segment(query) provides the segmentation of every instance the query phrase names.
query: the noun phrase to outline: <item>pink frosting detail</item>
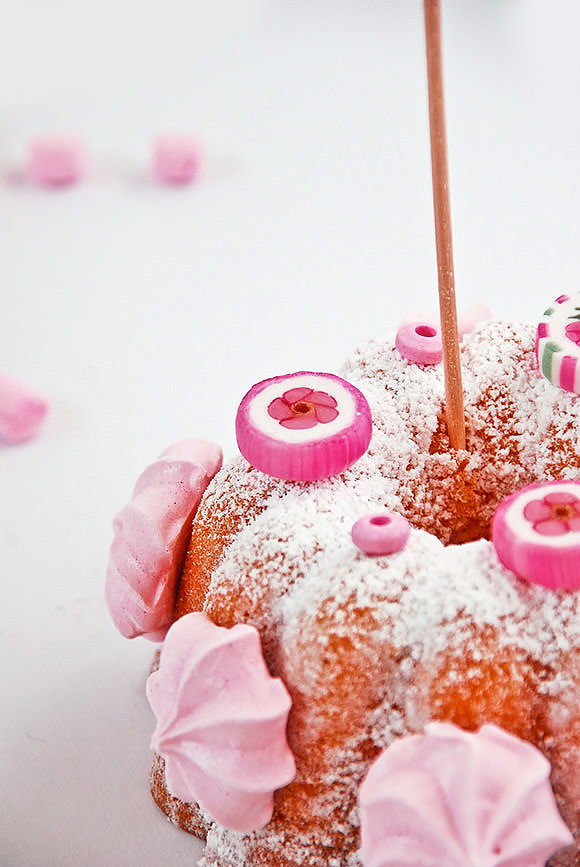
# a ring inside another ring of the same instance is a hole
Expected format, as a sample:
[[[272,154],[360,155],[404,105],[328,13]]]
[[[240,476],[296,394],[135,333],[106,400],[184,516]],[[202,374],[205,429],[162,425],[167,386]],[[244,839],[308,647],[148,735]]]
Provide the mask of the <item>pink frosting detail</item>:
[[[259,633],[250,625],[237,625],[230,629],[215,626],[203,613],[193,612],[175,622],[169,631],[161,655],[159,670],[150,675],[147,684],[148,699],[157,720],[151,743],[152,749],[164,758],[167,787],[170,793],[186,802],[197,802],[220,824],[233,830],[246,832],[259,829],[268,823],[273,814],[273,791],[290,783],[295,775],[295,762],[286,740],[286,727],[291,700],[282,681],[269,675],[263,658]]]
[[[113,621],[123,636],[131,638],[141,635],[156,641],[163,639],[172,621],[177,580],[182,567],[190,534],[190,525],[203,493],[209,482],[221,466],[222,454],[219,446],[200,440],[186,440],[175,444],[163,452],[157,461],[145,469],[136,483],[131,501],[119,513],[113,522],[114,539],[111,547],[106,582],[106,599]]]
[[[47,412],[48,407],[43,398],[29,391],[26,387],[15,381],[0,375],[0,441],[10,444],[16,444],[24,442],[32,438],[36,435]]]
[[[478,733],[469,733],[449,723],[430,723],[422,733],[397,740],[373,763],[360,789],[362,856],[364,867],[390,867],[408,865],[423,867],[541,867],[556,850],[574,841],[558,812],[549,780],[550,764],[535,747],[493,725],[484,725]]]

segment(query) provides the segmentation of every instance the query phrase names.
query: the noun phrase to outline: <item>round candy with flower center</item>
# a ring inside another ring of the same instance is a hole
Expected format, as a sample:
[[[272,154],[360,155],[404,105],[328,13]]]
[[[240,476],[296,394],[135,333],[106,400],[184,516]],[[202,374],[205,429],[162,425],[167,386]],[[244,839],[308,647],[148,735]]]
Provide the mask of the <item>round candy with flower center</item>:
[[[402,550],[406,545],[410,532],[410,527],[406,518],[398,514],[384,510],[380,512],[370,514],[360,519],[353,525],[351,533],[353,541],[357,547],[367,555],[388,555]]]
[[[370,409],[365,397],[358,389],[343,379],[332,374],[302,371],[265,380],[253,386],[240,403],[236,419],[236,435],[241,454],[256,468],[272,476],[286,480],[299,481],[319,480],[342,472],[364,454],[371,440],[372,424]]]
[[[395,340],[395,346],[403,357],[416,364],[431,365],[440,363],[442,359],[442,338],[439,324],[432,321],[412,321],[404,324],[398,329]]]
[[[580,482],[573,480],[559,480],[533,484],[525,487],[502,501],[496,511],[492,525],[492,539],[499,558],[503,565],[521,577],[553,589],[567,589],[572,590],[580,588]]]
[[[573,393],[580,394],[580,292],[570,296],[565,294],[558,297],[546,311],[537,328],[536,353],[540,371],[553,384]]]

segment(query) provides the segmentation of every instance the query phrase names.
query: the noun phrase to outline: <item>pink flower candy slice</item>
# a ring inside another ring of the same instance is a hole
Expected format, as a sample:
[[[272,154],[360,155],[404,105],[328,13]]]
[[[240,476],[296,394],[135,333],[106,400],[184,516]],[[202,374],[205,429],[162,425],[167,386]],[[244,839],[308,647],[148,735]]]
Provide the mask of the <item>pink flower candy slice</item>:
[[[414,363],[425,365],[433,365],[441,362],[443,349],[442,345],[441,328],[436,322],[412,321],[401,326],[397,331],[395,345],[401,356]]]
[[[533,484],[523,488],[501,502],[495,513],[492,525],[492,538],[498,556],[502,564],[519,576],[552,589],[576,590],[580,588],[580,482],[572,480],[560,480]]]
[[[215,626],[203,613],[193,612],[175,622],[169,631],[161,654],[159,670],[150,675],[147,684],[148,698],[157,721],[151,744],[153,750],[164,758],[167,787],[174,796],[186,802],[198,802],[215,821],[230,829],[243,832],[257,830],[269,822],[273,811],[273,791],[291,782],[295,775],[295,762],[286,739],[286,728],[291,699],[282,681],[271,676],[264,662],[259,634],[253,626],[237,625],[230,629]]]
[[[253,386],[241,402],[236,419],[236,435],[241,454],[256,468],[272,476],[286,480],[311,481],[322,479],[342,472],[362,456],[368,447],[372,433],[372,422],[370,408],[363,394],[348,382],[332,374],[309,372],[299,372],[265,380]]]
[[[372,513],[358,520],[352,527],[352,539],[356,546],[367,555],[388,555],[402,550],[406,545],[410,532],[410,527],[406,518],[399,514],[383,510],[382,512]]]
[[[550,764],[536,747],[492,725],[484,725],[478,733],[467,732],[449,723],[430,723],[423,734],[407,736],[392,743],[372,765],[360,789],[362,861],[365,867],[541,867],[556,850],[573,842],[572,836],[559,815],[549,780]]]
[[[185,440],[170,447],[142,473],[135,486],[132,499],[115,518],[113,526],[115,535],[111,548],[107,571],[105,595],[112,619],[123,636],[130,638],[142,635],[154,641],[162,641],[173,619],[176,587],[190,535],[191,522],[206,487],[221,465],[222,455],[218,445],[198,440]]]

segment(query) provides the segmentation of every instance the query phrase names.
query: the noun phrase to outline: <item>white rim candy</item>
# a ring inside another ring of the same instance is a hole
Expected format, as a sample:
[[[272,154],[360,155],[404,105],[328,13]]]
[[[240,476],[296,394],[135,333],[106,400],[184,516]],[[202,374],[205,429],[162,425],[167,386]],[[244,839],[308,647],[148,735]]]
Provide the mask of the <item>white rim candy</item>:
[[[499,558],[503,565],[521,577],[553,589],[566,589],[571,590],[580,588],[580,482],[568,479],[529,485],[502,501],[496,511],[492,525],[492,539]]]
[[[580,292],[573,295],[562,295],[557,298],[552,306],[546,310],[537,328],[536,353],[540,371],[553,384],[573,393],[580,394]]]
[[[241,402],[236,419],[236,435],[241,454],[256,468],[277,478],[296,481],[314,481],[340,473],[362,456],[368,447],[372,432],[372,423],[369,405],[362,393],[350,383],[332,374],[303,371],[265,380],[253,386]]]

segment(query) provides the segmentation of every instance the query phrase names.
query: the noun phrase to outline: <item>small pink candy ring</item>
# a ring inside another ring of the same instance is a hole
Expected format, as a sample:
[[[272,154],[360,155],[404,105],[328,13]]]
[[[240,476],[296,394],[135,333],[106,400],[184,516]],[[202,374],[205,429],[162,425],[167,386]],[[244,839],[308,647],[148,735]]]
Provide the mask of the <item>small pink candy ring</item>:
[[[522,578],[551,589],[580,590],[580,482],[572,480],[557,481],[536,483],[525,487],[503,500],[496,510],[492,524],[492,539],[498,557],[504,566]]]
[[[402,550],[406,545],[410,532],[410,525],[406,518],[398,514],[384,510],[380,512],[370,514],[360,519],[353,525],[351,533],[354,544],[365,554],[375,556],[392,554]]]
[[[395,345],[401,356],[414,363],[424,365],[434,365],[440,363],[442,359],[442,340],[440,326],[434,322],[413,321],[403,324],[397,331]]]
[[[255,468],[274,477],[290,481],[315,481],[341,473],[363,455],[367,449],[372,435],[372,419],[369,405],[363,394],[354,386],[337,376],[325,373],[303,371],[265,380],[253,386],[240,403],[236,418],[236,436],[241,453]]]

